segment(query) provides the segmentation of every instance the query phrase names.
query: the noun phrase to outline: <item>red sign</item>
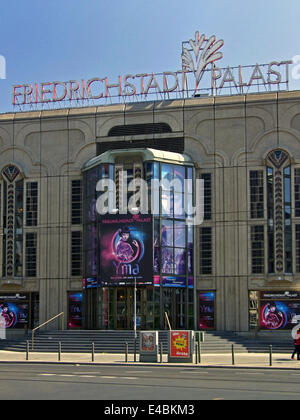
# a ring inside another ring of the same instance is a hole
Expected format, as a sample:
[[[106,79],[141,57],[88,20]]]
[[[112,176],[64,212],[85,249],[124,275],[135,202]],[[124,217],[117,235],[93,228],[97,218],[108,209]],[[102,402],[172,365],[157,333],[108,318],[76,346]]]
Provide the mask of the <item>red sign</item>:
[[[186,358],[190,357],[189,344],[189,336],[190,332],[188,331],[171,331],[170,336],[170,357],[173,357]]]

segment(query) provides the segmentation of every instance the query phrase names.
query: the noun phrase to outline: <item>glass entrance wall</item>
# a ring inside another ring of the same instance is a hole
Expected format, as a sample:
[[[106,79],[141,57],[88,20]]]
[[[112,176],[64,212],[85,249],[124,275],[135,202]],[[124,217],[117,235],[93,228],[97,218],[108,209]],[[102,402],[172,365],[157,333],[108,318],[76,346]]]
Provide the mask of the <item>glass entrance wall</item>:
[[[154,220],[153,253],[154,257],[153,266],[155,278],[155,287],[161,287],[161,327],[167,327],[165,313],[167,315],[172,328],[194,328],[193,258],[194,231],[193,227],[187,224],[187,217],[194,203],[193,188],[193,167],[159,162],[146,162],[145,167],[146,178],[148,186],[153,179],[159,181],[160,188],[152,187],[151,192]]]
[[[97,182],[105,177],[115,181],[115,197],[118,205],[119,174],[122,169],[122,156],[124,152],[120,151],[116,163],[103,163],[100,156],[98,164],[84,170],[84,246],[85,272],[83,296],[83,320],[85,328],[116,329],[132,329],[134,325],[134,304],[136,300],[136,324],[138,329],[168,329],[167,318],[169,319],[172,329],[194,328],[194,272],[193,261],[194,231],[193,226],[187,224],[187,217],[194,203],[194,170],[190,159],[188,163],[183,159],[180,164],[175,161],[166,163],[158,160],[146,161],[139,155],[136,160],[132,159],[130,165],[134,168],[138,165],[140,177],[146,181],[148,186],[148,209],[152,219],[152,239],[153,267],[147,267],[148,271],[153,270],[153,285],[139,283],[135,289],[132,281],[127,284],[119,281],[114,283],[105,281],[101,269],[101,220],[96,211],[97,194],[96,189]],[[124,170],[128,170],[128,156],[123,166]]]

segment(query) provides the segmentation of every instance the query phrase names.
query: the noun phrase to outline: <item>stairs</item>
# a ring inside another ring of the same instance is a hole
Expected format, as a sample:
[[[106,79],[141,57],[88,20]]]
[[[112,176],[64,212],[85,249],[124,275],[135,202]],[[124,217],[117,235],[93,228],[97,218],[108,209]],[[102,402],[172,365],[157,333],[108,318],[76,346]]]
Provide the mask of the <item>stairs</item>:
[[[92,343],[94,343],[96,353],[125,353],[125,343],[128,343],[129,354],[134,352],[134,331],[121,331],[81,330],[67,330],[65,331],[49,331],[41,332],[34,337],[34,352],[58,352],[58,343],[61,342],[62,352],[69,353],[88,353],[92,351]],[[236,353],[243,352],[268,352],[271,344],[274,353],[291,353],[293,348],[293,341],[286,336],[282,337],[278,336],[264,336],[256,338],[249,336],[242,336],[237,333],[231,332],[219,332],[212,331],[204,333],[204,341],[201,345],[201,353],[228,353],[232,351],[232,344]],[[26,348],[27,340],[29,340],[31,352],[31,335],[18,340],[0,340],[0,350],[15,351],[25,352]],[[162,342],[164,354],[168,351],[168,331],[159,331],[159,342]],[[137,351],[139,348],[139,336],[138,334],[137,347]]]

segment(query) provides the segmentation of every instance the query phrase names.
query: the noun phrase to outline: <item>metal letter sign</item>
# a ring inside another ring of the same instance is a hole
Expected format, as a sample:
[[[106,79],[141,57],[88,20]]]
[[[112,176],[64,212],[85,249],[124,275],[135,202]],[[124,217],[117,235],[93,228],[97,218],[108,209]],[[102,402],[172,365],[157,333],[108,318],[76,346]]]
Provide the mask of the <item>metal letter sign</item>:
[[[272,62],[267,64],[218,68],[215,63],[222,59],[223,55],[220,50],[224,44],[223,39],[218,40],[214,34],[208,38],[196,30],[194,40],[184,41],[182,45],[181,62],[181,69],[176,71],[166,71],[159,73],[154,72],[120,75],[116,80],[111,80],[107,77],[95,77],[88,80],[72,80],[64,82],[59,81],[28,84],[17,84],[12,87],[12,102],[14,106],[18,106],[22,111],[25,106],[34,109],[53,106],[63,107],[110,104],[114,102],[139,101],[154,100],[177,99],[199,96],[208,96],[244,94],[263,91],[271,91],[288,90],[289,78],[289,65],[294,63],[292,61]]]
[[[213,35],[207,40],[204,34],[200,35],[198,31],[195,34],[195,41],[191,40],[190,39],[189,44],[195,56],[196,60],[195,62],[189,49],[183,46],[182,58],[182,62],[183,70],[189,70],[193,72],[195,76],[196,80],[196,91],[202,78],[204,71],[208,64],[212,63],[223,58],[223,54],[218,51],[224,44],[223,40],[216,41],[216,37]]]

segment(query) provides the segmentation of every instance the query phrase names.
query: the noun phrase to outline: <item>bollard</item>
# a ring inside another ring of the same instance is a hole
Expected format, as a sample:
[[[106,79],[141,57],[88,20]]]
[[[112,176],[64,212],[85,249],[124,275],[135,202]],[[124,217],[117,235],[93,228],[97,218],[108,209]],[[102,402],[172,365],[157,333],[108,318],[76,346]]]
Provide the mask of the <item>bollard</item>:
[[[126,341],[125,346],[125,361],[127,364],[128,360],[128,344]]]
[[[164,343],[160,342],[160,347],[159,345],[160,349],[160,363],[163,363],[163,344]]]
[[[138,361],[137,360],[137,338],[135,335],[134,344],[134,362]]]
[[[269,352],[269,365],[272,366],[272,345],[270,345]]]
[[[92,362],[94,362],[95,358],[95,346],[93,342],[92,344]]]
[[[28,362],[29,358],[29,340],[27,340],[26,345],[26,359]]]
[[[198,354],[198,349],[199,345],[197,341],[195,344],[195,363],[197,364],[199,363]]]
[[[198,345],[198,359],[200,365],[201,363],[201,342],[199,342]]]
[[[59,342],[58,347],[58,361],[61,361],[61,342]]]
[[[235,365],[235,360],[234,349],[234,345],[232,345],[232,365]]]
[[[136,358],[137,344],[137,339],[135,336],[134,343],[134,362],[136,362]]]

